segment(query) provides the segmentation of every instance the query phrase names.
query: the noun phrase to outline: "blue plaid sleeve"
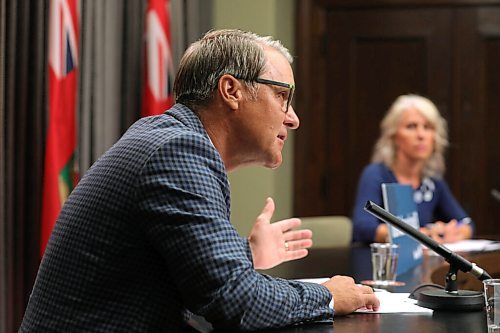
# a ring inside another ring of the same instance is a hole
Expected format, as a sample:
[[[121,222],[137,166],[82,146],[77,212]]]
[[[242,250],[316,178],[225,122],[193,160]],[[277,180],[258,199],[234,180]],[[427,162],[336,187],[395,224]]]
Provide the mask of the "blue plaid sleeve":
[[[229,186],[221,158],[207,137],[200,134],[189,133],[176,136],[156,150],[145,164],[137,181],[136,200],[146,233],[164,259],[185,307],[192,312],[203,316],[217,328],[235,328],[247,330],[281,326],[317,320],[331,319],[334,313],[329,307],[331,296],[328,290],[323,286],[272,278],[254,271],[248,241],[240,236],[230,222]]]

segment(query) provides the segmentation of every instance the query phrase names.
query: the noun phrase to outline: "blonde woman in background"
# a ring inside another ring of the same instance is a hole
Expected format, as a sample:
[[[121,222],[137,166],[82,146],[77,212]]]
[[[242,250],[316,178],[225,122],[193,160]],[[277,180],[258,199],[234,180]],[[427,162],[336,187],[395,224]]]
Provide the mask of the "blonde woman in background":
[[[368,199],[380,205],[383,203],[381,187],[381,183],[396,183],[412,185],[414,200],[418,209],[419,219],[422,231],[440,243],[448,243],[472,237],[474,227],[473,223],[454,197],[443,177],[445,170],[444,152],[448,144],[448,138],[446,122],[434,104],[427,98],[417,95],[410,94],[397,97],[381,123],[381,134],[375,146],[372,162],[363,170],[359,183],[353,213],[353,242],[385,242],[388,238],[388,228],[386,224],[365,212],[363,208]]]

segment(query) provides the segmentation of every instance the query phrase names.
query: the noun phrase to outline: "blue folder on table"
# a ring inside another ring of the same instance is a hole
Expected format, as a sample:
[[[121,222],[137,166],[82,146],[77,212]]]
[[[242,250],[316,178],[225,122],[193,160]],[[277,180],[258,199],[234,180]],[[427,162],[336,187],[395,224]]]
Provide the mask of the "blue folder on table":
[[[413,197],[413,191],[412,186],[395,183],[382,183],[382,190],[384,205],[385,209],[405,222],[418,230],[420,226],[417,207]],[[411,237],[392,226],[388,225],[390,242],[399,245],[399,256],[397,270],[397,274],[401,274],[422,263],[422,245]]]

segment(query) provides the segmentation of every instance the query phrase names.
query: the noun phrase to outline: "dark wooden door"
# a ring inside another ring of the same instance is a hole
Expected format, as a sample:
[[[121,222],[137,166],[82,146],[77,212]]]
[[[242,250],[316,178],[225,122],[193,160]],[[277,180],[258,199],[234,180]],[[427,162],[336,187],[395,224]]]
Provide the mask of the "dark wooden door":
[[[451,107],[453,111],[450,126],[452,147],[447,161],[449,168],[448,179],[456,196],[478,225],[478,234],[500,234],[500,202],[495,200],[491,193],[492,189],[500,190],[500,4],[494,7],[459,8],[455,10],[456,28],[453,32],[453,42],[455,61],[453,70],[454,76],[452,88],[453,97]]]
[[[390,1],[298,1],[297,50],[297,95],[296,108],[302,122],[296,136],[294,190],[294,214],[299,216],[344,214],[350,216],[360,171],[370,160],[374,143],[379,134],[379,122],[394,99],[401,94],[414,93],[426,96],[433,100],[449,123],[451,145],[447,157],[448,170],[446,177],[458,199],[478,224],[480,233],[499,233],[500,229],[493,221],[500,221],[500,203],[495,203],[490,194],[490,187],[500,188],[500,111],[496,106],[500,100],[500,53],[500,0],[496,5],[482,6],[476,1],[460,1],[460,7],[452,1],[429,2],[424,1]]]

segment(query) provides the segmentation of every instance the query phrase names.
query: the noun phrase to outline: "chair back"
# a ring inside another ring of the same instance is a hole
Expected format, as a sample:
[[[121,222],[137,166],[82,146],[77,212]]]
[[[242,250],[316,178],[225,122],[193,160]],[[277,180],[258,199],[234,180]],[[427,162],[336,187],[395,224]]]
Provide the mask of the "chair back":
[[[352,225],[350,217],[339,215],[333,215],[331,216],[301,217],[302,223],[301,227],[312,230],[313,234],[312,241],[313,239],[313,248],[341,247],[350,245],[352,236]]]

